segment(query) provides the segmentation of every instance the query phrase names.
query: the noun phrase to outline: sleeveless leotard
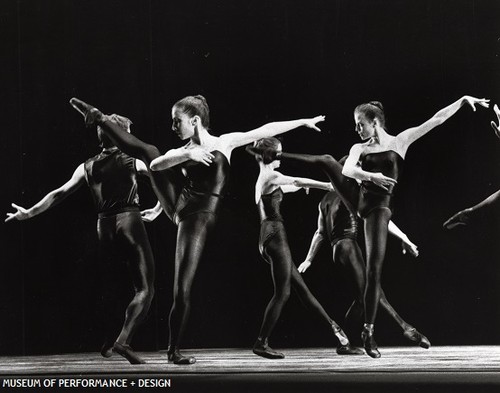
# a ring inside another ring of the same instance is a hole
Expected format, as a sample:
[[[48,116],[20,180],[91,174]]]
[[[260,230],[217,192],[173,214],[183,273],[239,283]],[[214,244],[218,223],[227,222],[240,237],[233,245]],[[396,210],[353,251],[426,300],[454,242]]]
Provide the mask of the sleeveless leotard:
[[[266,262],[271,263],[266,252],[266,247],[272,240],[285,241],[287,245],[286,234],[280,209],[281,202],[283,198],[283,193],[280,186],[271,193],[261,195],[258,205],[258,209],[261,222],[259,241],[259,251]]]
[[[347,238],[355,240],[357,239],[358,226],[358,218],[348,210],[335,191],[329,191],[322,199],[319,204],[319,208],[322,214],[324,227],[325,227],[328,237],[332,247],[341,239]]]
[[[392,211],[392,200],[394,186],[390,186],[388,192],[371,182],[367,181],[363,181],[360,188],[358,211],[359,216],[364,218],[373,210],[379,208],[386,208]],[[399,154],[392,150],[367,154],[361,158],[361,166],[363,170],[370,172],[380,172],[386,176],[390,177],[397,180],[401,173],[404,160]]]

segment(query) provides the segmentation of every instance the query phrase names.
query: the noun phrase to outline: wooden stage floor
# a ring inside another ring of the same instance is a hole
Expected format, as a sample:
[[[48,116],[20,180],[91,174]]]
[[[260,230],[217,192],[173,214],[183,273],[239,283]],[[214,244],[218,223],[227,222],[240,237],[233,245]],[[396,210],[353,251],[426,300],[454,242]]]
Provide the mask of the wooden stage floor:
[[[500,391],[500,346],[442,346],[426,350],[416,347],[381,347],[381,359],[373,359],[367,356],[338,356],[332,348],[283,349],[286,358],[282,360],[267,360],[254,355],[249,349],[199,349],[182,351],[196,356],[197,363],[190,366],[169,365],[165,351],[140,353],[148,364],[132,365],[116,354],[110,359],[104,359],[97,353],[62,354],[58,355],[0,357],[0,390],[8,388],[7,383],[26,383],[30,380],[65,379],[86,379],[99,380],[124,378],[128,381],[127,390],[136,389],[138,384],[151,386],[147,390],[209,392],[233,391],[237,392],[256,391],[262,392],[329,391],[341,392],[370,391],[419,392],[428,391],[439,392]],[[158,386],[167,382],[169,386]]]

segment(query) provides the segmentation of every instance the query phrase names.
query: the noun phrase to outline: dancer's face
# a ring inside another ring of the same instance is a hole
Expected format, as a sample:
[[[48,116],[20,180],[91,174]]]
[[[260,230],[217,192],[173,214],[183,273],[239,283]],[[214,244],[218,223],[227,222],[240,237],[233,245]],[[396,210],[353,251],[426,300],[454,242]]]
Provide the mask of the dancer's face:
[[[376,123],[374,119],[374,121],[370,121],[366,118],[364,114],[360,112],[355,112],[354,115],[355,126],[355,130],[359,136],[362,140],[366,140],[374,136],[375,136],[375,127]]]
[[[195,128],[196,120],[195,118],[191,118],[179,109],[173,106],[172,113],[172,129],[181,140],[185,140],[191,138],[195,132]]]

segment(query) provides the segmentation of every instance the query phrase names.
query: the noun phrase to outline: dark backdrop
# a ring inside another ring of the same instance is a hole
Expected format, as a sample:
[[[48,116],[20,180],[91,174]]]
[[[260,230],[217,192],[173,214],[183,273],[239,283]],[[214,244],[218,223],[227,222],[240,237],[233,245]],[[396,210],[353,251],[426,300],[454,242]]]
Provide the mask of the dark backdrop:
[[[0,3],[0,33],[2,37],[1,90],[2,131],[0,141],[4,177],[1,205],[5,214],[13,202],[28,207],[65,182],[80,163],[98,151],[94,132],[84,128],[81,116],[67,104],[72,95],[83,98],[107,112],[123,113],[134,121],[133,131],[144,140],[154,143],[163,151],[181,144],[171,132],[170,106],[178,99],[189,94],[203,94],[210,104],[213,133],[249,130],[269,121],[327,115],[321,135],[305,128],[293,131],[284,138],[285,148],[297,152],[330,153],[340,159],[357,140],[351,112],[357,104],[374,99],[384,102],[391,133],[419,124],[466,93],[499,102],[500,2],[493,0],[362,1],[344,0],[271,1],[51,0],[5,0]],[[415,260],[401,254],[398,242],[390,239],[382,283],[388,297],[401,315],[427,335],[434,345],[500,344],[500,284],[498,211],[472,226],[449,232],[442,230],[442,222],[457,210],[473,204],[500,188],[500,142],[489,127],[494,112],[482,109],[474,114],[468,107],[412,146],[407,155],[404,176],[399,185],[394,220],[419,247],[422,255]],[[56,208],[29,221],[1,224],[2,260],[0,267],[0,354],[37,354],[97,350],[102,344],[97,311],[100,301],[100,282],[93,206],[87,189],[82,189]],[[255,340],[272,287],[269,268],[258,256],[258,220],[253,201],[253,186],[257,176],[257,164],[241,148],[233,152],[230,192],[195,282],[192,312],[185,347],[250,347]],[[156,295],[149,317],[133,343],[136,348],[153,350],[167,347],[167,318],[171,301],[175,227],[163,216],[148,226],[157,266]],[[331,263],[331,251],[325,248],[304,279],[334,318],[341,323],[353,293],[344,271]],[[271,340],[275,346],[335,346],[330,330],[292,298],[284,311]],[[315,229],[317,208],[322,192],[287,194],[283,209],[295,264],[302,262]],[[376,333],[380,345],[406,345],[398,327],[380,310]],[[147,181],[141,182],[142,206],[152,206],[155,201]],[[283,173],[321,177],[293,166],[282,166]],[[127,283],[127,275],[119,272],[115,281]],[[349,333],[357,340],[359,330]]]

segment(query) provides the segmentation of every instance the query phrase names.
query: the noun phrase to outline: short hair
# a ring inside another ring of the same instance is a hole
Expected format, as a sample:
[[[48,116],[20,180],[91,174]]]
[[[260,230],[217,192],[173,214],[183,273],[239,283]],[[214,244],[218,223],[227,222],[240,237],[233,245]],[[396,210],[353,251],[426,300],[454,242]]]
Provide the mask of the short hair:
[[[194,96],[188,96],[181,99],[176,102],[173,107],[180,109],[184,113],[190,117],[199,116],[201,120],[202,126],[208,129],[210,125],[209,109],[208,104],[205,98],[201,95],[196,95]]]

